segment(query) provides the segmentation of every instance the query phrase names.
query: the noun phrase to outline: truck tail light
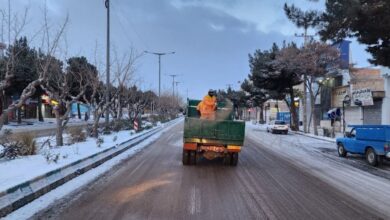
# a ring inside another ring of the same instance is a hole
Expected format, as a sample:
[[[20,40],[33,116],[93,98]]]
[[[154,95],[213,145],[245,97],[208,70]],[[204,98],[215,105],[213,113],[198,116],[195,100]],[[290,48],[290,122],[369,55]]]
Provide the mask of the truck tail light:
[[[385,143],[384,148],[384,150],[385,152],[390,151],[390,143]]]
[[[197,150],[197,143],[184,143],[184,146],[183,146],[185,150]]]
[[[229,145],[227,147],[228,152],[240,152],[241,150],[241,146]]]

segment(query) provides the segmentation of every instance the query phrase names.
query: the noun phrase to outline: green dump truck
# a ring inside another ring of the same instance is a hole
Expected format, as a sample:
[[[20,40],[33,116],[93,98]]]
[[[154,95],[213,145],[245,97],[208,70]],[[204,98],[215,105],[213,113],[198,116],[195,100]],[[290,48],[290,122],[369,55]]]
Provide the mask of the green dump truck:
[[[182,159],[183,165],[195,165],[203,158],[210,160],[217,158],[223,158],[224,165],[236,166],[238,162],[238,155],[244,143],[245,131],[245,122],[241,121],[234,121],[233,112],[233,104],[228,100],[224,102],[218,102],[218,109],[216,113],[216,120],[210,120],[200,119],[200,116],[196,109],[197,106],[200,100],[188,100],[187,104],[186,115],[184,126],[184,135],[183,154]]]

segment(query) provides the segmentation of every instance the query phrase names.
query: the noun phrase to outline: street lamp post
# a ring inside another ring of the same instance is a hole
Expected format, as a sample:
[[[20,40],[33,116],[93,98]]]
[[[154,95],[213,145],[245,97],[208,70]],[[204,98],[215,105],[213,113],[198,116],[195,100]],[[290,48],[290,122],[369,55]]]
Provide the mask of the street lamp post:
[[[170,52],[166,52],[162,53],[163,52],[157,53],[159,52],[154,52],[144,51],[144,53],[146,53],[156,55],[158,56],[159,68],[159,86],[158,95],[160,98],[161,94],[161,56],[165,55],[174,54],[176,53],[174,51]]]
[[[345,105],[349,105],[351,100],[349,95],[346,95],[343,100],[342,102],[343,118],[343,134],[345,135],[346,126],[345,117]]]
[[[361,121],[362,119],[362,124],[364,124],[364,109],[363,102],[361,100],[357,99],[354,101],[354,104],[361,107],[362,111],[362,118]]]
[[[105,6],[107,10],[107,35],[106,61],[106,89],[105,100],[106,104],[107,106],[108,105],[110,97],[110,13],[109,0],[106,0],[105,2]],[[109,108],[106,106],[105,115],[105,126],[106,132],[108,132],[109,126]]]

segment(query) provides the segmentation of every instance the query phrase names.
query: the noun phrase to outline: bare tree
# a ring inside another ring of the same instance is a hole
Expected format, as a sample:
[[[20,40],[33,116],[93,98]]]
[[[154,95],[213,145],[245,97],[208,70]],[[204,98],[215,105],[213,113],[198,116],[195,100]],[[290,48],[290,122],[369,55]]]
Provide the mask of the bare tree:
[[[92,93],[89,97],[85,94],[83,95],[83,99],[92,109],[93,119],[92,132],[92,136],[94,137],[98,137],[99,121],[101,116],[106,110],[114,100],[115,99],[111,99],[110,103],[106,103],[105,100],[104,95],[105,85],[100,81],[101,75],[100,77],[96,77],[91,79],[90,82],[90,88],[92,89]]]
[[[91,135],[97,138],[99,134],[99,122],[102,115],[106,110],[112,106],[115,101],[117,94],[118,90],[111,86],[110,87],[111,91],[110,92],[110,99],[109,103],[106,103],[105,96],[105,91],[106,85],[100,80],[104,78],[104,72],[102,67],[102,63],[98,57],[98,47],[96,43],[94,54],[94,65],[97,70],[98,76],[90,79],[89,85],[90,89],[90,95],[84,94],[83,97],[83,101],[87,103],[90,107],[92,112],[93,117],[93,121]],[[112,85],[115,79],[115,78],[110,80]]]
[[[4,123],[8,123],[8,114],[6,115],[4,110],[8,107],[6,96],[4,96],[4,91],[12,85],[12,80],[14,77],[14,71],[13,67],[15,66],[15,61],[21,51],[16,52],[12,51],[6,59],[3,56],[3,50],[0,58],[2,58],[1,62],[3,62],[3,67],[4,67],[3,71],[5,72],[3,77],[0,82],[0,92],[2,96],[3,116],[0,122],[0,130]],[[25,27],[27,23],[29,9],[30,8],[26,7],[23,14],[20,19],[18,14],[14,14],[11,22],[11,10],[8,11],[8,18],[7,22],[8,26],[8,38],[9,43],[8,48],[11,43],[11,28],[13,32],[13,42],[15,42],[18,37]],[[4,26],[6,14],[4,11],[1,11],[2,15],[1,39],[3,45],[0,45],[4,50],[6,45],[4,44]]]
[[[178,106],[175,101],[176,98],[171,95],[170,92],[166,91],[165,92],[164,91],[160,97],[159,97],[157,105],[158,107],[158,114],[165,119],[171,118],[175,116],[178,112]]]
[[[315,102],[320,92],[323,85],[322,79],[333,75],[333,74],[337,73],[340,63],[339,55],[339,51],[335,48],[325,43],[317,42],[311,42],[301,49],[301,52],[298,58],[302,72],[307,72],[307,78],[305,82],[308,89],[310,95],[311,109],[311,117],[313,122],[314,134],[318,136],[317,121],[315,109]]]
[[[125,102],[127,107],[128,112],[128,116],[131,122],[133,122],[141,116],[141,115],[147,107],[151,106],[151,102],[152,103],[156,102],[157,98],[156,94],[154,92],[150,91],[146,91],[144,92],[140,90],[135,86],[134,86],[129,89],[126,92]]]
[[[56,134],[56,146],[63,146],[63,131],[69,120],[69,115],[71,111],[72,104],[82,99],[87,90],[87,89],[94,77],[88,74],[77,72],[68,71],[68,72],[59,75],[54,85],[49,82],[53,81],[48,80],[43,84],[41,86],[49,97],[53,102],[49,102],[53,105],[53,111],[56,118],[57,127]],[[79,89],[76,95],[71,94],[72,85],[76,82],[75,81],[79,83]]]
[[[125,100],[126,92],[132,84],[135,84],[134,79],[134,75],[136,71],[136,63],[142,54],[138,54],[134,48],[130,48],[127,53],[124,53],[120,58],[116,50],[114,50],[114,85],[116,85],[118,90],[117,95],[115,102],[113,111],[117,119],[121,119],[123,115],[123,107],[127,106],[130,99]]]

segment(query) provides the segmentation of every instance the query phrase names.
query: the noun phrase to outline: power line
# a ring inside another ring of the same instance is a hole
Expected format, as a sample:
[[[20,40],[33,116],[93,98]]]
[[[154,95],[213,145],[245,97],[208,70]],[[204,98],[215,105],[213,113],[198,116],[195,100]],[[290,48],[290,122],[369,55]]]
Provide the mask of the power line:
[[[129,33],[128,33],[126,28],[121,19],[119,16],[121,16],[123,20],[127,21],[131,27],[135,35],[144,47],[144,51],[145,49],[149,49],[149,45],[143,39],[137,31],[134,24],[131,20],[131,19],[124,16],[120,7],[117,11],[116,6],[114,6],[113,9],[116,13],[114,13],[118,20],[119,25],[120,25],[122,30],[126,36],[129,41],[132,42],[132,40]]]
[[[175,77],[180,75],[177,74],[170,74],[172,75],[168,75],[172,77],[172,97],[174,97],[174,95],[175,91],[174,93],[175,89],[174,90],[175,86]]]

